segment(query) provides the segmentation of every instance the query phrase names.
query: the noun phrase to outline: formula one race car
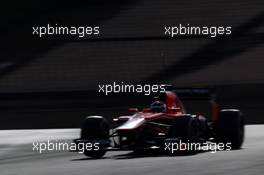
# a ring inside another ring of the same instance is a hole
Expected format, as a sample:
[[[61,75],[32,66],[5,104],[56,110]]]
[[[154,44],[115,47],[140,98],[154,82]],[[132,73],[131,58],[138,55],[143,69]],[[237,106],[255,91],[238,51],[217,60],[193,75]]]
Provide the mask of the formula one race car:
[[[109,124],[105,118],[101,116],[89,116],[85,118],[81,130],[81,138],[74,140],[76,144],[87,143],[97,144],[98,149],[88,150],[84,150],[84,155],[96,158],[101,158],[109,150],[129,150],[138,151],[148,149],[157,149],[164,150],[170,143],[167,142],[180,143],[203,143],[207,142],[214,143],[221,143],[225,145],[230,144],[230,149],[239,149],[243,143],[244,137],[244,122],[242,114],[238,109],[220,109],[218,104],[215,101],[213,95],[209,93],[209,90],[200,88],[184,89],[178,89],[168,85],[165,92],[160,94],[148,108],[144,108],[141,112],[136,108],[130,108],[129,111],[134,113],[133,115],[121,116],[113,119],[115,125],[111,130]],[[205,99],[205,100],[209,106],[206,107],[211,110],[207,113],[202,111],[202,106],[200,101]],[[186,112],[187,106],[183,106],[184,101],[192,107],[196,107],[194,111],[188,113]],[[186,102],[189,100],[193,100],[199,102],[196,106],[192,103]]]

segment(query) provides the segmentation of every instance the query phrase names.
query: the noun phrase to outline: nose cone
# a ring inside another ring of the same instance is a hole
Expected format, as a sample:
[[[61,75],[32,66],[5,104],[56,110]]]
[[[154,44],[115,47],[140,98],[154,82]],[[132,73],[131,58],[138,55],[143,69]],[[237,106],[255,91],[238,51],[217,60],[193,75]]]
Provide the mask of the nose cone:
[[[116,128],[116,130],[130,130],[135,129],[141,126],[145,121],[146,120],[142,117],[138,116],[137,117],[135,116],[131,118],[126,122],[122,125]]]

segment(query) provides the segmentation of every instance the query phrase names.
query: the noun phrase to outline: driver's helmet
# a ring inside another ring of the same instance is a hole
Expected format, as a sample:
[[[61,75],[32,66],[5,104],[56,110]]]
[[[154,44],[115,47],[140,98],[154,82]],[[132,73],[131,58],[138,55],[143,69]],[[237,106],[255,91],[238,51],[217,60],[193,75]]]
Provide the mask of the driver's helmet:
[[[166,104],[160,101],[157,101],[153,102],[150,106],[150,110],[153,112],[166,112]]]

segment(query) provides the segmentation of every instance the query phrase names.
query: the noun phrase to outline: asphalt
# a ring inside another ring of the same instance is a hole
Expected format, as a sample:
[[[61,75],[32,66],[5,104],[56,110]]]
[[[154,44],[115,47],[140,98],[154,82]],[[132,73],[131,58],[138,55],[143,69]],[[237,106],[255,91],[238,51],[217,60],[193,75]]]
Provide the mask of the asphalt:
[[[104,158],[100,159],[90,159],[81,154],[75,152],[61,151],[47,151],[41,154],[37,151],[33,151],[33,142],[44,142],[48,140],[57,140],[66,141],[78,137],[79,133],[79,129],[66,129],[44,130],[4,130],[0,131],[0,174],[3,175],[43,175],[51,174],[72,175],[86,174],[91,175],[136,174],[153,175],[176,174],[204,174],[218,174],[225,175],[230,174],[234,175],[253,174],[263,174],[264,168],[264,125],[248,125],[246,128],[246,135],[244,144],[241,150],[227,151],[219,151],[215,153],[207,152],[198,153],[194,155],[185,155],[169,156],[153,152],[136,155],[126,151],[116,151],[108,152]]]

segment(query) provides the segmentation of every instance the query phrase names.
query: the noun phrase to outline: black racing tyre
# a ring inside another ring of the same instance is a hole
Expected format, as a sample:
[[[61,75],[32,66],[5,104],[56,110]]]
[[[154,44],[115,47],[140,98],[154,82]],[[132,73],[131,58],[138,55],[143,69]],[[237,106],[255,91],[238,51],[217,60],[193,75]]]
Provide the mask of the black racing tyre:
[[[81,132],[81,138],[84,139],[90,140],[101,139],[108,139],[109,137],[109,125],[107,121],[104,117],[98,116],[90,116],[86,117],[82,125]]]
[[[198,118],[194,117],[191,115],[183,115],[181,116],[176,117],[178,118],[173,119],[173,121],[168,133],[168,139],[165,140],[165,144],[169,144],[170,143],[171,145],[177,143],[177,149],[173,152],[169,152],[172,154],[176,153],[177,154],[191,155],[197,153],[195,152],[199,151],[194,148],[187,145],[192,145],[197,143],[200,142],[199,137],[200,133],[199,132],[200,128]]]
[[[176,117],[178,118],[173,119],[172,125],[169,130],[168,135],[168,137],[179,138],[184,138],[190,140],[190,141],[195,140],[199,137],[199,124],[198,119],[194,117],[191,115],[185,115],[181,116]]]
[[[232,149],[238,149],[242,146],[244,139],[244,119],[242,114],[239,110],[233,109],[224,109],[226,110],[221,110],[219,113],[218,119],[215,126],[216,138],[217,142],[221,142],[225,144],[230,143],[232,144],[230,145]]]
[[[208,140],[210,134],[209,130],[210,131],[208,124],[208,123],[207,119],[203,116],[198,116],[199,124],[199,129],[200,139],[204,141]]]
[[[109,140],[109,132],[110,128],[108,123],[106,119],[104,117],[98,116],[89,116],[87,117],[86,117],[83,123],[81,130],[81,139],[90,140],[88,141],[105,140]],[[99,145],[99,150],[85,150],[84,153],[87,156],[94,158],[99,158],[103,157],[106,152],[106,151],[103,147]]]
[[[91,151],[85,150],[84,153],[85,156],[95,158],[93,159],[98,159],[103,157],[105,155],[106,151],[107,150],[102,150],[104,149],[96,151]]]

